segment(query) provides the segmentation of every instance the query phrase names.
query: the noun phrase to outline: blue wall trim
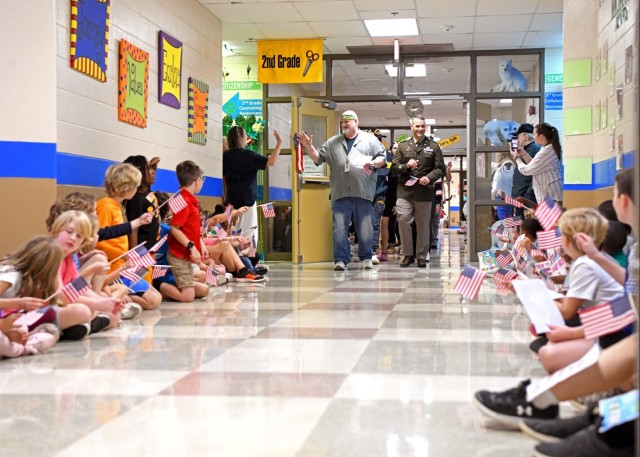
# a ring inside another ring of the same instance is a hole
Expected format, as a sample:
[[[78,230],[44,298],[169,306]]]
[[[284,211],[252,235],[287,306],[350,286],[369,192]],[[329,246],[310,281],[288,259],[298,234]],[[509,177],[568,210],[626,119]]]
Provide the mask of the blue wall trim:
[[[104,186],[104,177],[109,166],[117,162],[102,159],[63,153],[57,153],[58,184],[67,185],[102,187]],[[154,190],[173,193],[178,190],[178,180],[174,171],[163,169],[157,169],[156,181],[153,187]],[[211,197],[222,197],[222,179],[207,176],[202,191],[197,195]]]
[[[0,177],[7,178],[27,178],[56,179],[56,143],[40,143],[0,141],[0,160],[2,164],[0,167]]]
[[[458,206],[450,206],[450,211],[460,211],[460,207]]]
[[[291,189],[269,186],[269,201],[292,201],[292,191]]]
[[[616,173],[616,164],[617,158],[615,157],[603,161],[592,164],[592,184],[567,184],[563,185],[563,190],[568,191],[590,191],[613,186]],[[630,151],[622,155],[622,168],[628,168],[633,166],[635,162],[636,151]]]

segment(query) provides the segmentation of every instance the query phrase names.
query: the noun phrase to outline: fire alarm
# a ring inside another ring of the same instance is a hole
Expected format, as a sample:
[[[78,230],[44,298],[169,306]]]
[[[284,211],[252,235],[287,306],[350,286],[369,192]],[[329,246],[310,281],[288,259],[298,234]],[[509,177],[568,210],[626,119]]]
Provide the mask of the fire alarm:
[[[532,116],[536,114],[536,109],[534,105],[530,105],[528,109],[528,115]]]

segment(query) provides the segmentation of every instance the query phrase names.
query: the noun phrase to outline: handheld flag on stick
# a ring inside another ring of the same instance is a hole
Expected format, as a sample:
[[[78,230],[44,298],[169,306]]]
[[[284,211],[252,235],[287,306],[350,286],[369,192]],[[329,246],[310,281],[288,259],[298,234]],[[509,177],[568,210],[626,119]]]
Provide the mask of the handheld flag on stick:
[[[73,302],[83,295],[87,293],[91,288],[84,278],[80,276],[70,282],[59,291],[66,297],[69,302]],[[50,298],[58,294],[56,293]]]
[[[155,264],[155,260],[149,253],[145,247],[141,245],[133,249],[128,252],[128,258],[134,266],[147,268]]]
[[[409,177],[407,181],[406,181],[404,185],[407,186],[411,186],[415,185],[418,181],[418,178],[413,176],[412,176],[410,177]]]
[[[227,236],[228,235],[225,229],[219,223],[214,226],[213,230],[215,234],[219,240],[224,240]]]
[[[582,323],[586,340],[595,338],[612,333],[636,321],[636,315],[632,307],[628,296],[624,295],[607,303],[590,308],[579,313],[580,319]]]
[[[134,284],[138,282],[142,277],[148,273],[147,268],[143,267],[135,267],[124,270],[119,276],[126,278]]]
[[[544,249],[550,249],[558,247],[562,247],[562,238],[560,230],[557,228],[549,230],[543,231],[537,231],[537,239],[539,248]]]
[[[154,265],[152,268],[152,280],[155,279],[165,276],[170,267],[169,265]]]
[[[213,268],[209,267],[208,267],[206,271],[205,282],[209,285],[213,286],[217,286],[217,274]]]
[[[471,299],[475,299],[481,287],[483,281],[487,274],[469,265],[466,265],[460,275],[453,289],[464,297]]]
[[[370,163],[365,163],[363,166],[363,171],[366,176],[371,176],[375,170],[374,169],[371,165]]]
[[[505,202],[515,207],[520,208],[524,208],[524,205],[519,201],[511,197],[505,193],[503,193],[503,198]]]
[[[173,214],[177,214],[188,206],[186,202],[180,193],[177,193],[170,198],[167,202],[169,206],[173,213]]]
[[[496,257],[496,261],[499,266],[503,268],[509,265],[514,261],[513,257],[509,251],[508,250],[504,250]]]
[[[505,268],[500,268],[494,275],[493,279],[494,283],[498,289],[507,289],[508,284],[517,277],[517,273],[511,270],[503,269]]]
[[[549,230],[553,228],[562,215],[562,210],[551,197],[547,196],[543,201],[544,202],[539,203],[535,211],[535,216],[538,220],[545,230]]]
[[[166,242],[168,239],[168,235],[166,235],[160,239],[149,251],[151,253],[158,251]]]
[[[266,218],[270,218],[275,217],[275,211],[274,207],[272,203],[268,203],[264,205],[260,205],[262,206],[262,212],[264,217]]]

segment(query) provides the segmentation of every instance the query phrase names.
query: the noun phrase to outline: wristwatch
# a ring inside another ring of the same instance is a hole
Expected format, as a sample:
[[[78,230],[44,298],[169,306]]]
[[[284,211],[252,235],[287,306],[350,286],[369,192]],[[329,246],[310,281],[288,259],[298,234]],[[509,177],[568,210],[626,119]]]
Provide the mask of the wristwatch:
[[[186,246],[187,250],[190,250],[196,245],[191,241],[190,240]]]

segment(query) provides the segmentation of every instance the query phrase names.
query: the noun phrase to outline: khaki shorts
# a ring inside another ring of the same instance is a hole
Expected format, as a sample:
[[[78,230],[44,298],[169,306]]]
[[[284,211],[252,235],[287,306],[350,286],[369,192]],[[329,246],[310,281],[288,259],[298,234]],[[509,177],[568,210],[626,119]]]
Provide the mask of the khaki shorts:
[[[195,287],[195,282],[191,260],[177,258],[169,252],[167,254],[168,261],[170,265],[178,288],[181,289],[185,287]]]

